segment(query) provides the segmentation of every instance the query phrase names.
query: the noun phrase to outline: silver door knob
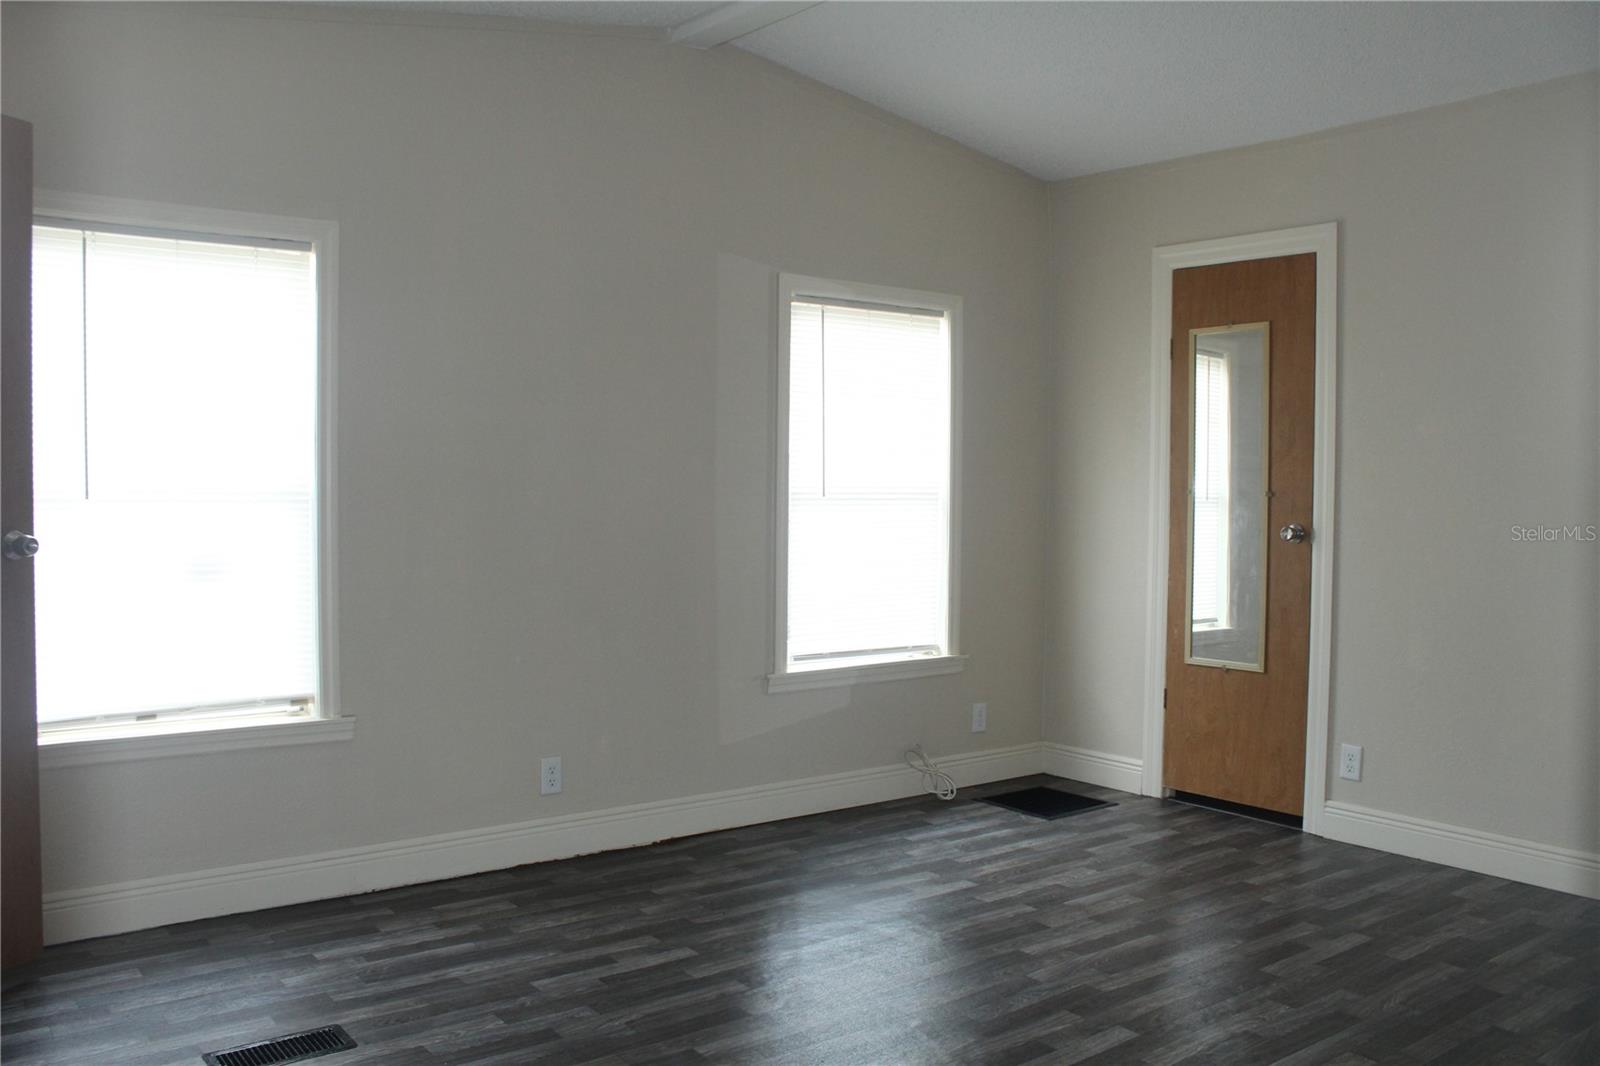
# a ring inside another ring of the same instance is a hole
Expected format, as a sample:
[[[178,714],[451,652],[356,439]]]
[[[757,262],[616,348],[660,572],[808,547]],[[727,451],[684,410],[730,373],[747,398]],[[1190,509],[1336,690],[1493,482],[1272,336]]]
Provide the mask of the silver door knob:
[[[3,539],[3,553],[6,558],[13,559],[24,559],[36,555],[40,547],[39,541],[34,536],[15,530],[5,532]]]
[[[1291,523],[1281,528],[1279,532],[1280,540],[1291,543],[1299,543],[1305,541],[1307,537],[1307,531],[1303,526],[1297,523]]]

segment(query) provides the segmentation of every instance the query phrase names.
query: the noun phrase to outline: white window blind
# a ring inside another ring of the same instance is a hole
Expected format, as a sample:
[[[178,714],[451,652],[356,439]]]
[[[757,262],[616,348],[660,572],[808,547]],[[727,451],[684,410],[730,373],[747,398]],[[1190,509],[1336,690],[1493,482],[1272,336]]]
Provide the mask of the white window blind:
[[[790,671],[941,655],[949,653],[951,356],[949,317],[940,313],[804,299],[791,302],[788,394],[787,667]]]
[[[1225,357],[1198,351],[1195,358],[1194,407],[1193,539],[1192,616],[1195,625],[1216,628],[1229,627],[1229,525],[1230,417],[1229,374]]]
[[[34,230],[34,435],[36,531],[43,546],[36,560],[38,703],[40,724],[204,708],[214,712],[311,699],[317,688],[316,500],[317,319],[313,252],[305,246],[248,244],[41,225]]]

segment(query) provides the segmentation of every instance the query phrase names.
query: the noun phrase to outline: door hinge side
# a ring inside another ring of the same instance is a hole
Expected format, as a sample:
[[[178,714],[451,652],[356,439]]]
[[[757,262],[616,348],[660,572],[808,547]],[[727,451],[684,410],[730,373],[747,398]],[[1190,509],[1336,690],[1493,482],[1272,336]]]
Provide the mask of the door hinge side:
[[[1163,701],[1162,705],[1164,709],[1167,707],[1167,693],[1168,691],[1165,687],[1163,690]]]

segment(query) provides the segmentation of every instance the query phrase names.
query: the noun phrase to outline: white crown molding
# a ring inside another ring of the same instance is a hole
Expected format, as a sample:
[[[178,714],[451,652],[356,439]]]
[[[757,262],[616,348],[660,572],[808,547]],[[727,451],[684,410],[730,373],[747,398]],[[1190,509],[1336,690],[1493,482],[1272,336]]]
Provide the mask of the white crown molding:
[[[1424,860],[1600,900],[1600,854],[1574,850],[1358,806],[1330,800],[1323,808],[1322,835],[1329,839]]]

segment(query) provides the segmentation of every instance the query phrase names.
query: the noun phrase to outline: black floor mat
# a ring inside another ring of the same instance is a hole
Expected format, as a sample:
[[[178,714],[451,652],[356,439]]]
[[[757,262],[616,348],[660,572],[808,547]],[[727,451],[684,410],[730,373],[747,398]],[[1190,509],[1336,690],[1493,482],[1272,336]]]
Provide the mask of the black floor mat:
[[[982,802],[989,803],[1035,817],[1051,820],[1103,807],[1114,806],[1111,802],[1040,786],[978,798]]]

